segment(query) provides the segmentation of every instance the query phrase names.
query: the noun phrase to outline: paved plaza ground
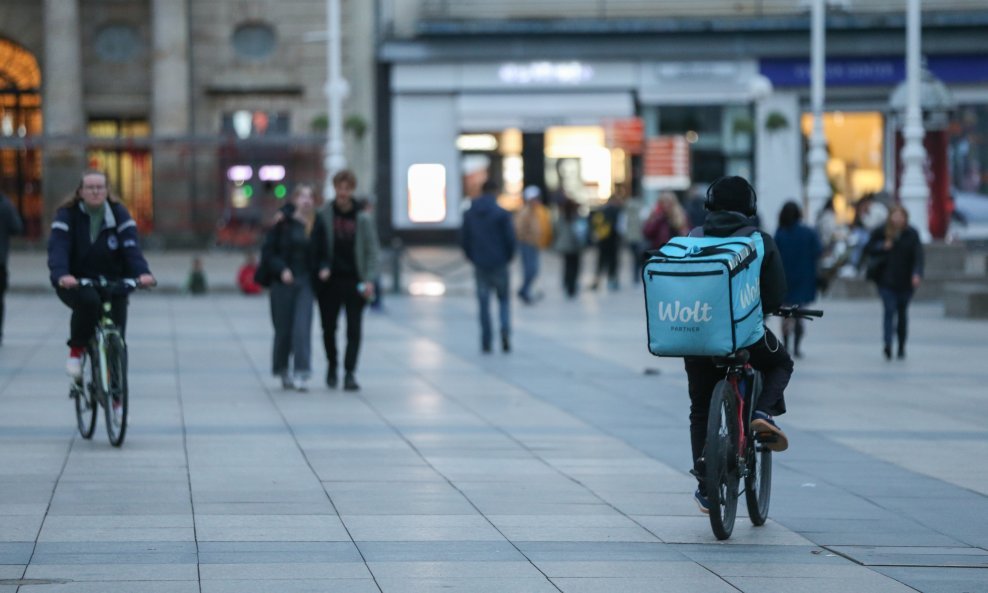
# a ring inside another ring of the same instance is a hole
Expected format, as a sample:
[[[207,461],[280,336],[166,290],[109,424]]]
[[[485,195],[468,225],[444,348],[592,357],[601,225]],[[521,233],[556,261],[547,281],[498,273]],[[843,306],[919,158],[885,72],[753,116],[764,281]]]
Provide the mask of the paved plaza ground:
[[[315,384],[309,393],[285,392],[270,374],[271,328],[266,300],[222,292],[203,297],[151,292],[133,297],[129,324],[131,424],[123,449],[109,447],[101,421],[93,441],[79,438],[63,372],[68,313],[51,292],[11,292],[0,362],[0,592],[405,592],[812,593],[988,593],[988,323],[945,319],[939,304],[915,305],[908,360],[887,362],[881,358],[878,301],[823,301],[826,318],[813,322],[788,395],[790,413],[780,418],[793,446],[776,457],[770,522],[757,529],[741,516],[731,541],[718,543],[692,501],[685,376],[678,360],[653,358],[646,352],[640,289],[582,294],[571,302],[559,296],[555,264],[547,260],[545,299],[531,308],[514,303],[514,352],[482,355],[467,269],[445,266],[450,293],[442,297],[391,297],[382,313],[367,313],[357,395]],[[317,376],[325,372],[319,331],[313,332]],[[161,277],[181,278],[177,263]]]

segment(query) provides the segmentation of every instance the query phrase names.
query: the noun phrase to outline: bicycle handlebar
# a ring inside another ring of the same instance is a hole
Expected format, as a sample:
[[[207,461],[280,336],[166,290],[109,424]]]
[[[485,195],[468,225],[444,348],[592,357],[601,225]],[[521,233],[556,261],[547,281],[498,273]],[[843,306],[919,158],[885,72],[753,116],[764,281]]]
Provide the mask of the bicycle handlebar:
[[[79,286],[90,286],[107,288],[111,289],[122,286],[139,289],[150,288],[156,285],[157,283],[145,286],[140,283],[138,278],[125,278],[118,280],[111,280],[101,277],[99,278],[78,278]]]
[[[799,317],[806,318],[814,317],[821,318],[824,314],[824,310],[804,309],[797,305],[785,307],[785,306],[781,307],[773,314],[785,318]]]

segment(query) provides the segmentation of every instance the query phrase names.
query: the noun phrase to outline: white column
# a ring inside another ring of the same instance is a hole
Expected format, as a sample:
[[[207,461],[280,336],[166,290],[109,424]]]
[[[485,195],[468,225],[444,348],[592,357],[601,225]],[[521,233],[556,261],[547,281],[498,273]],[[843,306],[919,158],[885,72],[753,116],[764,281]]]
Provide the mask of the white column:
[[[827,159],[826,142],[823,126],[823,113],[825,74],[825,0],[813,0],[811,21],[811,103],[813,114],[813,125],[809,143],[809,149],[807,157],[808,175],[805,192],[807,200],[806,215],[808,217],[819,211],[825,201],[831,197],[831,191],[826,172]]]
[[[187,0],[152,0],[152,94],[151,130],[155,138],[183,137],[189,134],[193,113],[190,96],[189,11]],[[208,217],[198,209],[193,191],[196,168],[188,150],[173,144],[156,144],[153,149],[154,231],[168,237],[172,241],[187,243],[194,240],[196,222]]]
[[[907,105],[903,132],[904,144],[901,153],[901,160],[903,169],[900,185],[900,200],[909,213],[911,225],[917,229],[924,241],[929,241],[928,208],[929,188],[924,171],[926,160],[926,152],[922,142],[925,135],[920,104],[920,69],[921,25],[920,0],[908,0],[907,11]]]
[[[55,205],[75,189],[86,163],[84,148],[78,141],[86,132],[84,114],[79,9],[77,0],[44,0],[44,10],[43,115],[44,131],[47,136],[54,137],[55,141],[49,141],[43,153],[44,165],[44,186],[45,214],[52,212]],[[60,137],[64,137],[67,141],[56,141]]]
[[[332,177],[339,171],[345,168],[347,163],[344,151],[343,128],[343,102],[349,90],[348,84],[342,75],[341,56],[342,49],[340,0],[327,0],[327,49],[328,79],[325,90],[328,100],[329,132],[324,163],[326,174],[324,190],[324,198],[329,199],[335,196],[332,184]]]

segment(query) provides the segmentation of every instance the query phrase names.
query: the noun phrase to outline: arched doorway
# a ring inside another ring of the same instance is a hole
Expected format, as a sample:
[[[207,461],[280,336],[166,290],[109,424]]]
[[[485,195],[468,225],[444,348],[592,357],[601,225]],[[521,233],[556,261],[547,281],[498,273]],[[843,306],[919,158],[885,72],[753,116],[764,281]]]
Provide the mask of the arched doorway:
[[[41,75],[37,60],[32,53],[16,43],[0,38],[0,190],[10,198],[18,209],[25,224],[25,235],[35,240],[43,234],[41,227],[43,203],[41,191],[41,152],[33,140],[42,135],[41,86]]]

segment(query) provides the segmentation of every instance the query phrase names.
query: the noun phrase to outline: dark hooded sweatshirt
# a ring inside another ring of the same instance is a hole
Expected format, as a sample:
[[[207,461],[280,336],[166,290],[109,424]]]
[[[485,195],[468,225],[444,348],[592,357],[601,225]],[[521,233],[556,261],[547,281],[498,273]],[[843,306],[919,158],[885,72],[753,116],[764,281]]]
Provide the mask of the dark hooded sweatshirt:
[[[460,240],[465,256],[480,270],[494,270],[506,265],[513,257],[516,247],[516,239],[511,214],[498,205],[493,195],[483,195],[473,200],[470,208],[464,214]]]

